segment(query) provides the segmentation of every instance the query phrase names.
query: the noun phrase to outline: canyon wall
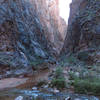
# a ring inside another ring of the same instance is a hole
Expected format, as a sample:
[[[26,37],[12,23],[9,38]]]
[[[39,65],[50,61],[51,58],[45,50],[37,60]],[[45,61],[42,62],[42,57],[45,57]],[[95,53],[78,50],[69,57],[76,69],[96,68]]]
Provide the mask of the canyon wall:
[[[54,51],[55,51],[59,54],[60,51],[62,47],[65,36],[64,33],[65,35],[66,29],[66,24],[64,20],[59,16],[59,0],[34,0],[33,2],[33,6],[35,3],[35,9],[38,16],[43,27],[45,36],[46,36],[46,38],[52,46]]]
[[[47,42],[45,37],[43,33],[43,29],[35,10],[33,5],[32,5],[30,1],[24,0],[1,0],[0,3],[0,40],[0,67],[2,68],[1,73],[2,73],[3,68],[7,67],[8,65],[8,73],[11,74],[19,74],[28,72],[28,69],[32,69],[30,67],[33,62],[37,59],[44,59],[49,57],[48,53],[49,51],[47,47]],[[13,72],[12,70],[13,68]]]
[[[100,38],[99,39],[100,35],[100,22],[99,18],[100,18],[99,14],[100,6],[99,8],[100,1],[98,0],[73,0],[71,6],[71,8],[70,12],[71,10],[69,21],[68,29],[65,41],[64,46],[62,50],[62,53],[66,53],[66,54],[79,51],[82,50],[90,48],[92,48],[97,49],[95,48],[99,47],[100,41],[99,42]]]
[[[61,52],[61,55],[65,55],[74,54],[79,60],[84,61],[86,61],[84,62],[90,65],[97,64],[95,65],[100,65],[100,13],[99,15],[100,11],[100,0],[73,0],[72,4],[71,5],[71,11],[70,15],[68,28],[64,44],[63,48]]]
[[[64,23],[62,19],[60,19],[59,14],[58,5],[58,1],[56,0],[0,0],[0,70],[0,74],[4,74],[2,73],[9,75],[13,74],[14,75],[25,73],[30,73],[30,68],[38,63],[52,61],[54,53],[59,52],[59,48],[61,48],[61,44],[63,40],[63,37],[61,33],[63,32],[63,28],[62,23]],[[7,71],[3,71],[3,69],[7,69]]]

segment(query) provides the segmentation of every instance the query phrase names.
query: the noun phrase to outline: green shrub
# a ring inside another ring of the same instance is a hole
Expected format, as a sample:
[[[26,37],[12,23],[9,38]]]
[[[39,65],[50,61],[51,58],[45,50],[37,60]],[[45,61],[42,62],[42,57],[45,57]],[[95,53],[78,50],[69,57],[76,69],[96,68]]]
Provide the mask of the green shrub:
[[[73,84],[74,86],[75,92],[80,93],[81,93],[84,94],[82,93],[89,94],[100,95],[100,79],[91,79],[93,80],[87,79],[75,79]]]
[[[51,83],[53,88],[54,87],[55,87],[59,89],[65,88],[66,86],[65,78],[57,78],[59,79],[54,78]]]
[[[58,67],[55,72],[54,77],[51,82],[51,86],[54,87],[58,88],[59,89],[65,88],[66,86],[65,77],[64,79],[63,70],[61,67]]]
[[[91,75],[88,76],[87,74],[87,77],[82,77],[84,78],[78,77],[77,76],[76,78],[75,73],[71,72],[69,73],[70,79],[70,84],[74,86],[75,92],[83,94],[87,94],[100,95],[100,79],[95,76],[94,77]]]
[[[74,56],[71,56],[67,58],[67,62],[71,63],[72,64],[76,63],[76,59],[77,60]]]
[[[71,55],[67,57],[63,57],[63,58],[60,63],[61,66],[65,67],[70,65],[74,65],[75,64],[76,65],[78,61],[78,59],[73,55]]]
[[[73,79],[76,78],[74,73],[73,72],[69,72],[69,77],[70,75],[69,79],[71,80],[75,80]]]
[[[58,78],[63,77],[63,69],[60,67],[58,67],[55,72],[55,78]]]

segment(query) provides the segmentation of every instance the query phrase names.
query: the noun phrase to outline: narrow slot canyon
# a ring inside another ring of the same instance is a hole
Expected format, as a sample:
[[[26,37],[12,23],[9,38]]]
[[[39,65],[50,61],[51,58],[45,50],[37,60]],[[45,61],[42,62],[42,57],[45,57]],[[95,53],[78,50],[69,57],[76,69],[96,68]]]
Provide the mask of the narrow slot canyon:
[[[100,0],[0,0],[0,100],[100,100],[100,11]]]
[[[56,63],[56,61],[54,59],[58,57],[63,47],[65,38],[67,31],[68,20],[69,12],[69,4],[72,2],[69,0],[70,1],[52,0],[31,0],[27,1],[27,0],[22,1],[22,0],[18,1],[10,0],[4,1],[6,0],[2,0],[1,2],[0,0],[0,10],[1,8],[0,14],[1,12],[0,18],[3,20],[0,20],[0,37],[1,35],[0,42],[0,58],[1,66],[11,66],[12,69],[18,67],[18,71],[18,72],[19,74],[24,73],[23,67],[24,68],[27,70],[31,68],[34,64],[36,62],[51,62]],[[14,72],[12,70],[12,74],[15,73],[17,74],[17,72],[15,69]],[[65,10],[66,12],[66,13],[64,12]],[[29,66],[31,66],[30,67],[26,67]],[[19,70],[23,70],[21,71],[19,71]],[[64,4],[64,9],[63,7]],[[8,17],[7,15],[8,13]]]

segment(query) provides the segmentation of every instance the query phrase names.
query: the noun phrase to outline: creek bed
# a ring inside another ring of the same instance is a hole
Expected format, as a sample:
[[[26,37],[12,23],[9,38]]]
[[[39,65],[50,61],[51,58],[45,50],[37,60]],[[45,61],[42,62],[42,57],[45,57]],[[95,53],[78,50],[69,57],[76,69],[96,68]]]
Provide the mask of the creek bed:
[[[100,99],[94,96],[90,96],[77,94],[69,93],[64,93],[60,92],[55,94],[53,93],[41,92],[37,90],[27,90],[29,89],[26,90],[22,89],[24,90],[18,89],[14,88],[16,89],[4,90],[6,91],[0,91],[0,100],[16,100],[14,99],[20,96],[24,97],[23,98],[23,100],[66,100],[64,99],[70,97],[71,99],[72,100],[100,100]]]

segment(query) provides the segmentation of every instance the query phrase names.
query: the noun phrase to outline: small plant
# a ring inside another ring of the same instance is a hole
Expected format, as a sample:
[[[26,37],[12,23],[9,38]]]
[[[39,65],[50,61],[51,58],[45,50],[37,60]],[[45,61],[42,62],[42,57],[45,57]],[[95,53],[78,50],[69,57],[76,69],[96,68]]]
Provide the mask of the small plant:
[[[78,60],[74,55],[71,55],[64,60],[64,64],[62,65],[72,65],[76,64]]]
[[[73,87],[74,85],[74,88],[75,92],[83,94],[89,94],[96,95],[100,95],[100,79],[95,76],[93,77],[90,72],[90,75],[88,75],[85,77],[77,77],[76,78],[75,73],[71,72],[69,73],[70,79],[70,83]]]
[[[55,77],[58,78],[62,77],[63,73],[63,69],[60,67],[58,67],[55,72]]]
[[[57,78],[59,79],[54,78],[51,83],[53,88],[54,87],[55,87],[59,89],[65,88],[66,86],[65,78]]]
[[[78,59],[73,55],[71,55],[67,57],[63,57],[62,61],[60,63],[61,66],[65,67],[70,65],[74,65],[75,64],[76,65],[78,61]]]
[[[91,79],[93,80],[89,79],[77,79],[79,78],[75,79],[73,84],[74,86],[75,92],[80,93],[81,93],[84,94],[82,93],[89,94],[100,95],[100,79]]]
[[[73,80],[77,77],[75,77],[75,73],[71,72],[69,72],[69,77],[70,75],[69,79],[72,80]]]
[[[65,79],[63,75],[63,69],[60,67],[58,67],[55,72],[54,78],[52,79],[51,84],[52,87],[57,87],[55,88],[61,89],[66,87],[66,84]]]

